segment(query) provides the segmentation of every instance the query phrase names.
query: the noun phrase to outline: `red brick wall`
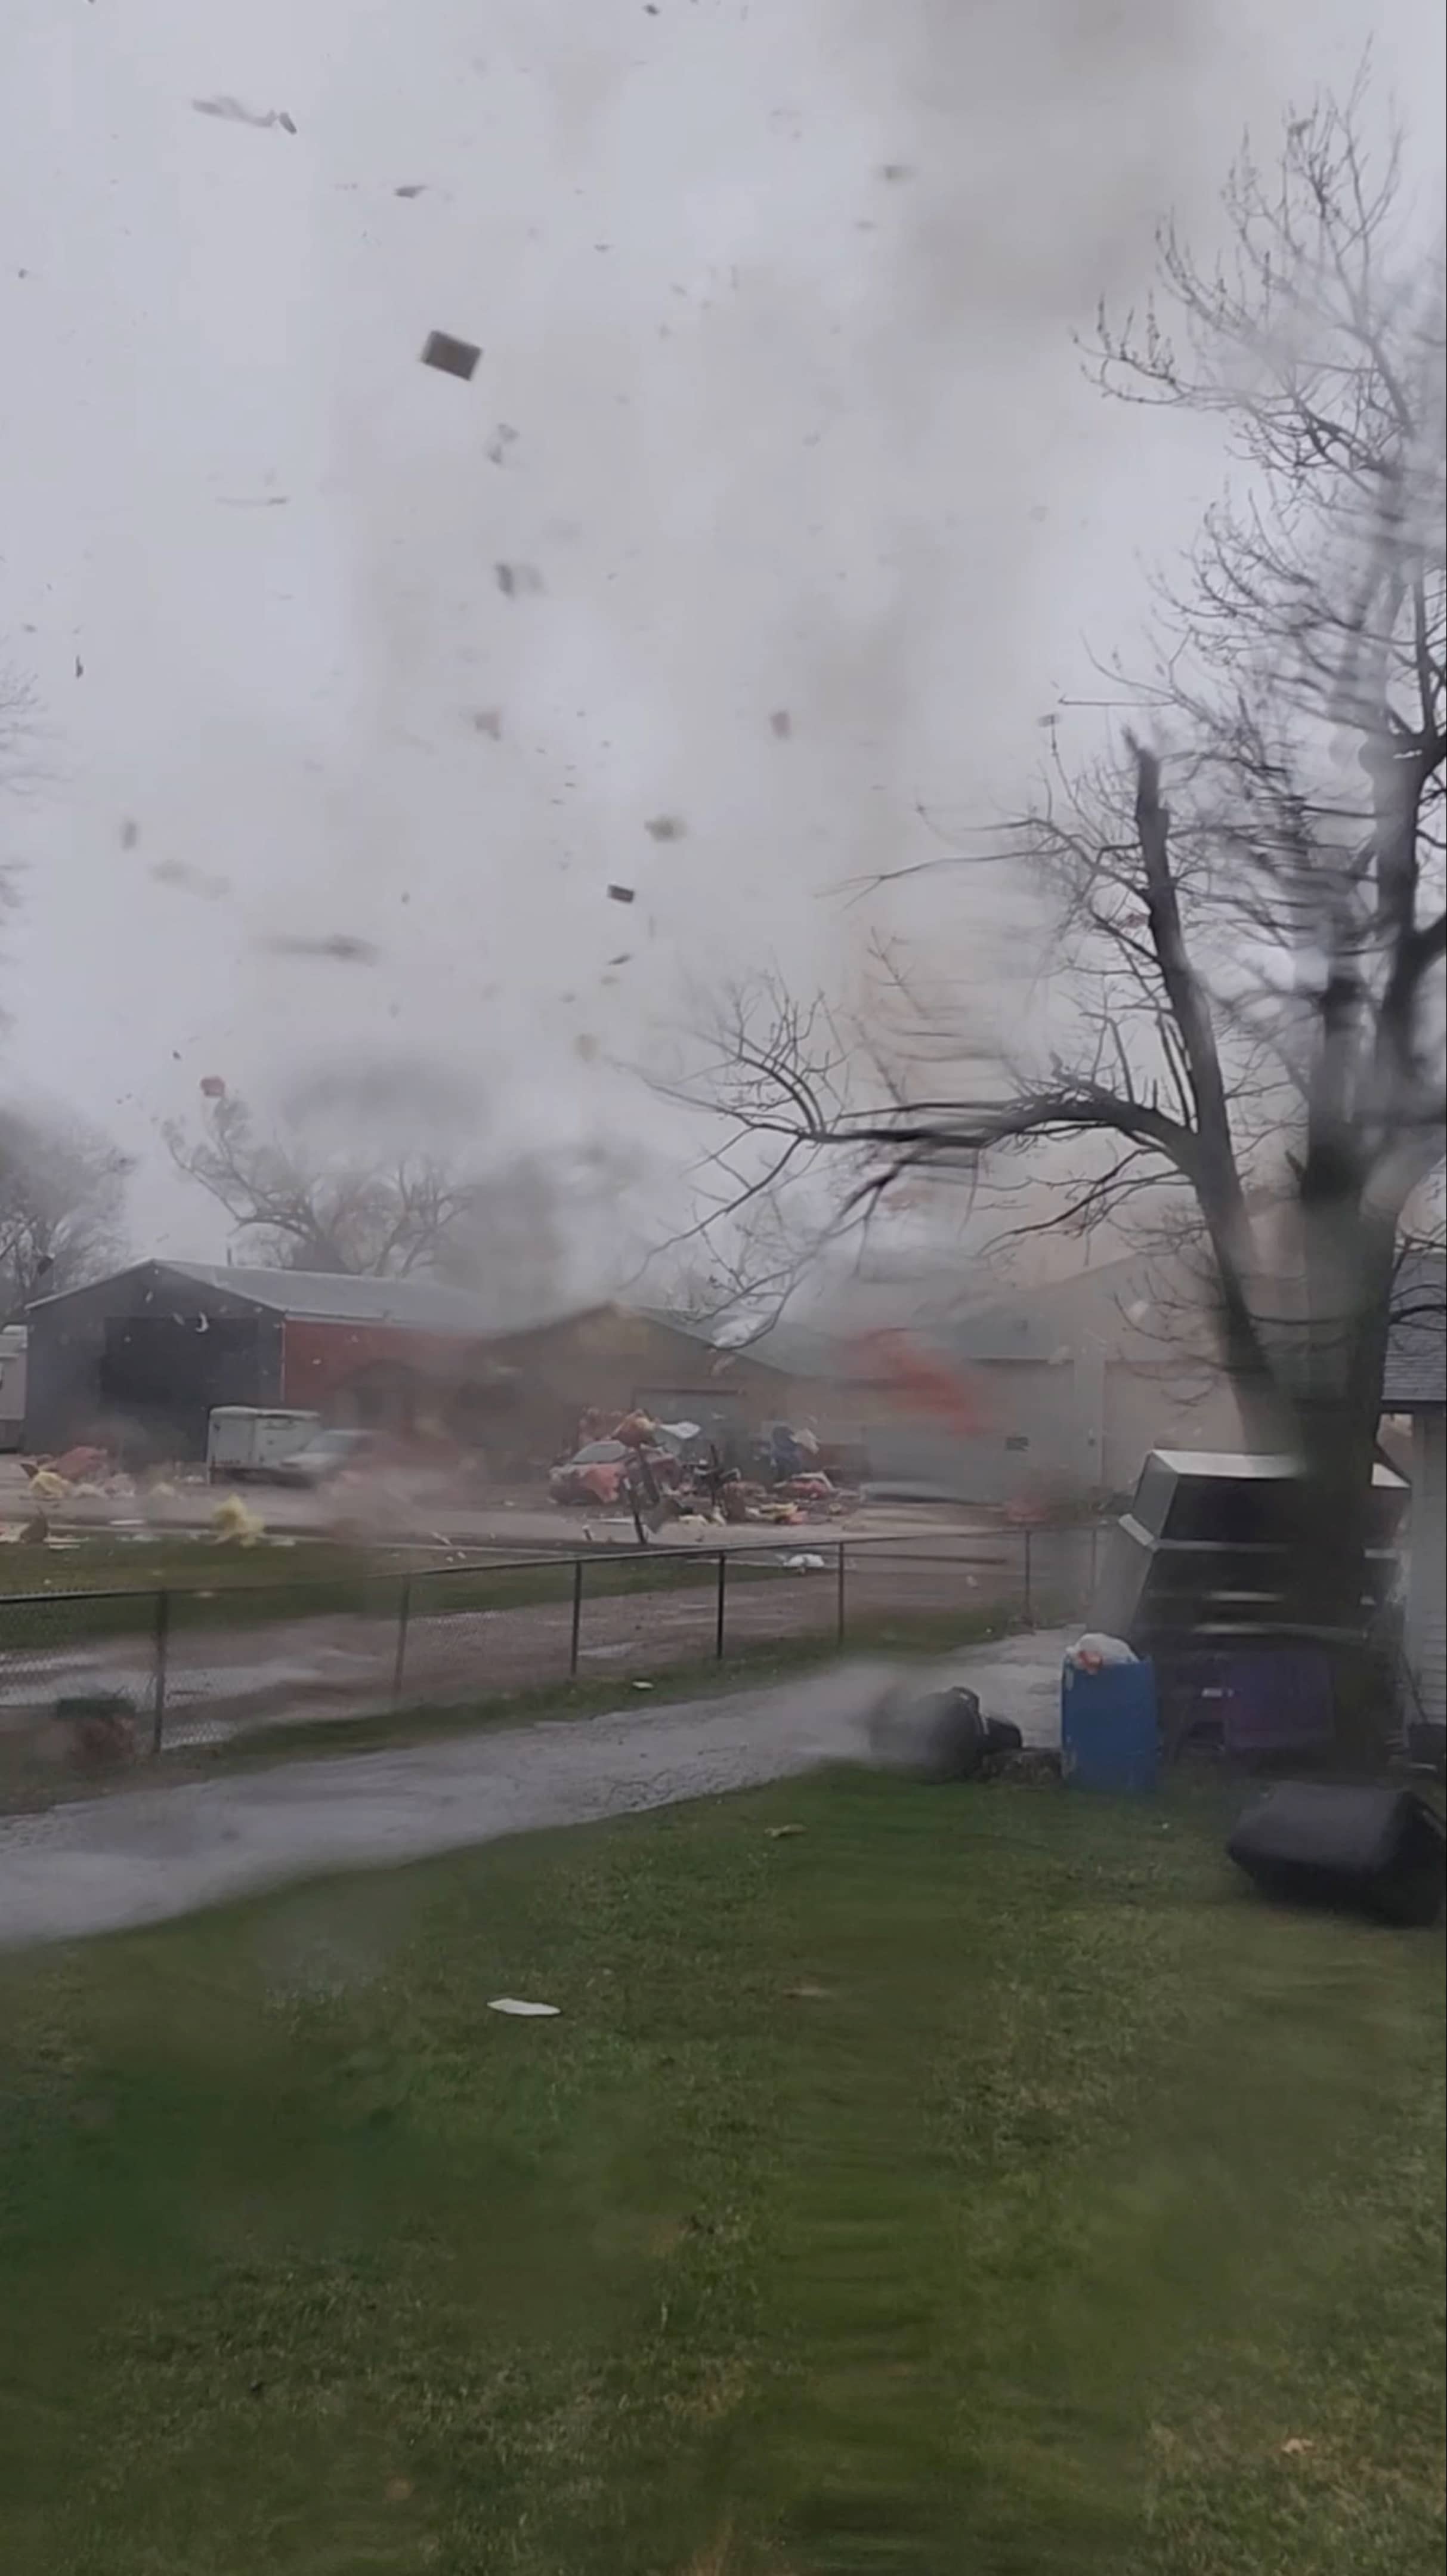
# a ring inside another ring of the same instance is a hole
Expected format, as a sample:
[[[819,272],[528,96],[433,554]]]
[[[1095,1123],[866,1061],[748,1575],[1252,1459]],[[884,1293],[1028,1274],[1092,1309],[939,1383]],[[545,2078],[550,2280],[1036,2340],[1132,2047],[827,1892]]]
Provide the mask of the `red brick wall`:
[[[393,1326],[374,1326],[288,1319],[283,1326],[282,1403],[330,1414],[347,1384],[375,1370],[398,1371],[436,1386],[441,1394],[461,1383],[482,1366],[480,1345],[471,1339],[426,1335]]]

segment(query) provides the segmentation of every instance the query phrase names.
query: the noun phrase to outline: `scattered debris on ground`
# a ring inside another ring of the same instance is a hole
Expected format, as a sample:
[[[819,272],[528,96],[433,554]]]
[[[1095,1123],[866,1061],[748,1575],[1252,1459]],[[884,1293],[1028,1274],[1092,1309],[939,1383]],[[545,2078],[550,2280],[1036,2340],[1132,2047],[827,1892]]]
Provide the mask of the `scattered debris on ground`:
[[[551,2004],[504,1996],[489,2000],[488,2009],[506,2016],[524,2018],[543,2018],[558,2017],[561,2008]]]
[[[73,1768],[89,1773],[119,1768],[135,1761],[139,1749],[134,1708],[130,1700],[119,1694],[109,1693],[58,1699],[55,1712],[59,1749]]]
[[[219,1542],[247,1547],[255,1546],[266,1537],[266,1525],[262,1516],[249,1507],[238,1494],[232,1493],[224,1497],[212,1513],[212,1525]]]

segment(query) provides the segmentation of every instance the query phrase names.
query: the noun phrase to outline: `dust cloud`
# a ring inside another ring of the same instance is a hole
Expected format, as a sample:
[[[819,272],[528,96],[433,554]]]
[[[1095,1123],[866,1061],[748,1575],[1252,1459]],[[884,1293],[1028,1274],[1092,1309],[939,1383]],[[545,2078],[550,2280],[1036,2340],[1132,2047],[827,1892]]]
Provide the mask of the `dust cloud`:
[[[1364,28],[1345,0],[1262,30],[1242,0],[1082,14],[1058,0],[962,11],[940,0],[776,6],[438,0],[407,14],[267,1],[223,31],[166,0],[86,16],[59,62],[43,0],[19,0],[5,216],[21,274],[3,282],[21,380],[47,382],[57,431],[6,429],[8,486],[52,496],[16,534],[4,604],[46,705],[56,784],[15,825],[27,864],[24,988],[13,1043],[140,1155],[132,1228],[145,1250],[217,1251],[216,1213],[179,1183],[155,1137],[211,1066],[267,1113],[310,1083],[365,1132],[368,1068],[420,1062],[504,1169],[552,1172],[563,1204],[594,1157],[628,1155],[636,1203],[666,1224],[694,1141],[640,1081],[700,985],[772,958],[794,979],[847,989],[881,923],[955,944],[975,978],[999,987],[1023,925],[996,881],[894,910],[859,886],[939,844],[961,815],[1012,803],[1040,749],[1039,718],[1085,669],[1082,634],[1113,640],[1141,614],[1144,559],[1167,549],[1218,466],[1213,454],[1099,407],[1078,380],[1068,335],[1144,285],[1156,218],[1170,205],[1200,234],[1242,121],[1351,66]],[[31,138],[64,92],[74,188],[63,204]],[[1400,0],[1381,27],[1384,78],[1426,22],[1418,0]],[[430,332],[482,349],[470,382],[417,362]],[[568,1275],[618,1264],[616,1229],[597,1223]],[[284,134],[193,110],[192,101],[249,101]],[[609,887],[634,893],[625,949]]]

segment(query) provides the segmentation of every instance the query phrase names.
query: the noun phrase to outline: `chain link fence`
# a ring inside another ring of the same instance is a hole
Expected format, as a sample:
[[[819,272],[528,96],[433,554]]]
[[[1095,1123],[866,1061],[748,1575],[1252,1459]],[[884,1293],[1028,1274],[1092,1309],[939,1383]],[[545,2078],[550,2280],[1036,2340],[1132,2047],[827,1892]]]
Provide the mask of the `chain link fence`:
[[[804,1524],[795,1543],[521,1557],[359,1578],[343,1608],[331,1590],[294,1580],[161,1589],[70,1590],[0,1598],[0,1796],[15,1769],[94,1756],[96,1762],[213,1747],[263,1729],[414,1707],[448,1707],[575,1682],[620,1682],[805,1644],[883,1644],[982,1615],[1007,1626],[1047,1626],[1084,1617],[1094,1584],[1099,1526],[863,1539],[816,1535]]]

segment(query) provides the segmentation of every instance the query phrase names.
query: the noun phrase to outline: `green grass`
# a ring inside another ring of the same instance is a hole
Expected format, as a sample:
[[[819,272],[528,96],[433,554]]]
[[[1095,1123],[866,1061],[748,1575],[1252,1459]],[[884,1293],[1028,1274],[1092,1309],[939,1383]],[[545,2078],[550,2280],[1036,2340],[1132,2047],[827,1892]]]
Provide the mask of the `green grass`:
[[[1267,1912],[1230,1885],[1209,1798],[1116,1808],[1045,1789],[936,1791],[845,1775],[289,1893],[148,1934],[10,1959],[0,1972],[0,2565],[62,2576],[954,2576],[1424,2576],[1441,2555],[1442,1956],[1436,1940]],[[561,2020],[518,2024],[484,2009],[502,1991],[557,2001]]]

